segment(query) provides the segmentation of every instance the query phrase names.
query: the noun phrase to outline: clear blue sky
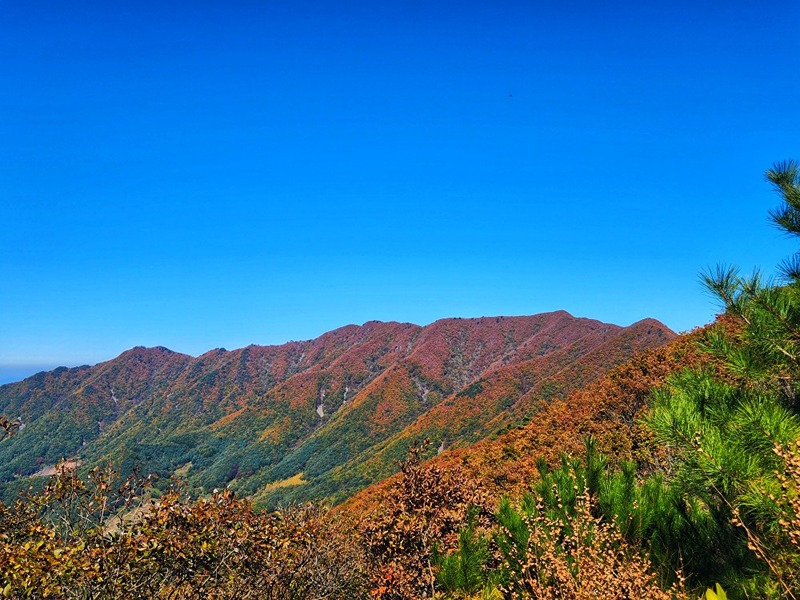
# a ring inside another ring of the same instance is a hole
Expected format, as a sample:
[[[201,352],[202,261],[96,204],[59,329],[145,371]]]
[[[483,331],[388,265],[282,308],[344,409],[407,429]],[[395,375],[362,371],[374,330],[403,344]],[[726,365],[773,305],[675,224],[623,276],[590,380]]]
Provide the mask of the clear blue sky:
[[[229,348],[310,338],[341,325],[376,319],[429,323],[441,317],[530,314],[558,309],[623,325],[651,316],[680,331],[708,322],[717,308],[698,283],[698,271],[721,262],[771,270],[795,247],[767,223],[766,211],[778,202],[761,175],[775,161],[800,156],[798,2],[284,2],[140,2],[1,0],[0,5],[0,276],[0,377],[12,378],[46,367],[99,362],[135,345],[161,345],[195,355],[218,346]]]

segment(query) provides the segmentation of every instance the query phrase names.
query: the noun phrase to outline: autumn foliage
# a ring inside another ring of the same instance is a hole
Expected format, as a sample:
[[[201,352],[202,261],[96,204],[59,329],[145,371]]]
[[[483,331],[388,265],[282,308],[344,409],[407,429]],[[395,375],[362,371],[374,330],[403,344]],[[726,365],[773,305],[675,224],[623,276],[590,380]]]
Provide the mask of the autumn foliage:
[[[316,598],[358,598],[364,588],[358,546],[348,542],[348,530],[342,520],[330,520],[325,509],[308,504],[269,513],[256,513],[248,502],[237,498],[229,491],[216,491],[209,497],[191,501],[176,487],[157,498],[148,498],[149,482],[130,479],[116,487],[114,471],[94,469],[84,478],[68,468],[54,475],[44,490],[8,507],[0,507],[0,593],[7,598],[70,598],[119,599],[123,598],[218,599],[260,598],[272,600]]]
[[[461,472],[454,470],[445,472],[435,467],[422,465],[420,458],[426,444],[415,444],[401,466],[401,475],[394,480],[379,508],[364,520],[361,531],[370,567],[373,597],[389,600],[408,600],[433,597],[436,590],[435,555],[444,550],[452,550],[457,544],[459,532],[465,527],[470,516],[476,514],[487,524],[491,513],[487,496],[476,482],[467,480]]]
[[[632,598],[649,598],[655,600],[677,600],[689,598],[679,582],[667,590],[662,589],[658,573],[650,561],[640,549],[628,543],[615,525],[593,514],[595,502],[586,489],[579,494],[570,518],[560,518],[549,513],[540,500],[532,511],[517,513],[507,505],[501,507],[501,546],[504,559],[502,566],[507,575],[504,590],[506,597],[514,599],[536,598],[542,600],[579,600],[597,598],[612,600],[624,600]]]

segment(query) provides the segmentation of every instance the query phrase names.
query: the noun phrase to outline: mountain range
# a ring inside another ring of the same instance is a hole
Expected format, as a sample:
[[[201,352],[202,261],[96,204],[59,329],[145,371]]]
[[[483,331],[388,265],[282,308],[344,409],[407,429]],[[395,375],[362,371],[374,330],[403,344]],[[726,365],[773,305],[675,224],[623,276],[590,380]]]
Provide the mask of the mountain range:
[[[426,326],[392,322],[371,322],[339,328],[313,340],[270,346],[251,346],[231,351],[216,349],[195,358],[163,348],[134,348],[107,362],[91,366],[55,369],[0,387],[0,414],[22,421],[23,429],[0,445],[0,495],[7,499],[36,480],[62,458],[87,466],[110,463],[124,476],[134,471],[157,474],[162,485],[177,475],[197,494],[226,486],[266,507],[295,500],[320,499],[337,502],[392,474],[412,441],[429,438],[432,452],[447,455],[476,443],[502,437],[546,414],[550,407],[645,349],[661,347],[676,336],[660,322],[648,318],[625,328],[559,311],[531,316],[442,319]]]

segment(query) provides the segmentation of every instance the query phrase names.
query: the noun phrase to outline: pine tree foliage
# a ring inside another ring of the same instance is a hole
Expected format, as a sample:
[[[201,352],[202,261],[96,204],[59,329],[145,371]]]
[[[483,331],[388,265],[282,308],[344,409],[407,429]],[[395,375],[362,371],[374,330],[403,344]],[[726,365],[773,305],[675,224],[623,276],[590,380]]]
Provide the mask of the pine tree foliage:
[[[566,458],[558,469],[545,473],[533,493],[526,496],[516,509],[507,498],[502,502],[498,514],[500,528],[495,541],[503,560],[503,590],[508,598],[565,599],[570,598],[687,598],[679,574],[671,585],[666,585],[641,545],[629,543],[614,519],[604,515],[597,496],[589,486],[596,490],[625,488],[624,475],[608,470],[605,458],[595,453],[586,463],[573,462]],[[628,482],[628,509],[635,507],[636,484]],[[587,454],[595,452],[590,441]]]
[[[770,216],[775,224],[789,234],[794,235],[800,235],[800,164],[794,160],[788,160],[774,164],[772,168],[766,171],[764,178],[772,184],[783,200],[781,206],[771,211]]]
[[[778,285],[775,281],[767,280],[757,271],[749,277],[742,276],[734,267],[720,267],[702,276],[703,282],[720,303],[725,312],[732,320],[732,329],[720,326],[708,340],[708,348],[727,360],[732,370],[738,374],[746,375],[762,385],[779,389],[785,401],[793,405],[797,394],[796,386],[800,369],[800,252],[780,265],[785,285]],[[764,176],[783,201],[781,205],[770,212],[771,221],[789,237],[800,236],[800,164],[792,160],[776,163]]]
[[[717,578],[733,563],[737,568],[743,565],[741,557],[730,553],[717,557],[716,548],[729,548],[731,526],[720,528],[716,519],[696,498],[686,497],[679,486],[668,485],[662,475],[652,475],[643,479],[638,476],[634,462],[627,462],[612,468],[607,457],[597,451],[594,440],[590,438],[585,441],[585,454],[575,459],[563,454],[560,468],[550,470],[541,462],[541,479],[534,485],[532,493],[524,496],[517,513],[508,500],[500,504],[499,519],[506,532],[497,541],[508,565],[518,569],[525,559],[524,549],[529,542],[529,533],[523,521],[539,514],[550,523],[558,523],[564,534],[573,535],[573,523],[580,523],[579,514],[587,507],[586,495],[590,500],[591,516],[616,530],[621,544],[641,550],[651,560],[660,584],[668,587],[680,579],[677,574],[682,571],[701,575],[700,581]]]
[[[460,532],[457,551],[435,558],[438,565],[437,581],[438,589],[450,597],[459,597],[466,598],[473,597],[483,591],[488,594],[494,587],[494,578],[489,568],[492,559],[488,536],[477,529],[477,512],[472,508],[468,517],[467,526]]]
[[[787,453],[800,438],[800,404],[798,400],[800,373],[800,262],[798,255],[781,265],[784,281],[765,279],[758,271],[746,278],[733,268],[721,267],[702,276],[704,284],[719,301],[725,314],[704,339],[704,347],[722,360],[726,373],[721,377],[706,371],[686,372],[672,378],[654,397],[648,424],[670,457],[666,474],[666,488],[681,493],[676,499],[689,523],[699,514],[708,516],[712,535],[705,540],[675,538],[682,550],[697,542],[709,552],[707,563],[690,566],[696,577],[719,578],[731,597],[770,597],[795,598],[798,581],[797,554],[783,535],[794,492],[786,483],[791,462]],[[790,236],[800,236],[800,169],[795,161],[785,161],[768,170],[765,176],[782,199],[782,205],[770,213],[773,223]]]

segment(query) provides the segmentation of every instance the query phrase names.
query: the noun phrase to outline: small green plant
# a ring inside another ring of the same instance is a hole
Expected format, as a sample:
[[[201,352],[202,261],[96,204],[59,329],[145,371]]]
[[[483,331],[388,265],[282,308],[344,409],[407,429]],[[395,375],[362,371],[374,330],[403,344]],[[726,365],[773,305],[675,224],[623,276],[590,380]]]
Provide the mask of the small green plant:
[[[706,590],[704,597],[705,600],[727,600],[727,596],[725,592],[718,582],[715,586],[715,590],[710,589],[710,588]]]
[[[467,526],[460,532],[459,537],[458,549],[451,554],[435,556],[435,560],[438,564],[437,584],[439,589],[448,594],[458,597],[471,597],[486,589],[492,589],[487,566],[491,558],[488,537],[476,530],[476,511],[473,507],[469,512]]]

